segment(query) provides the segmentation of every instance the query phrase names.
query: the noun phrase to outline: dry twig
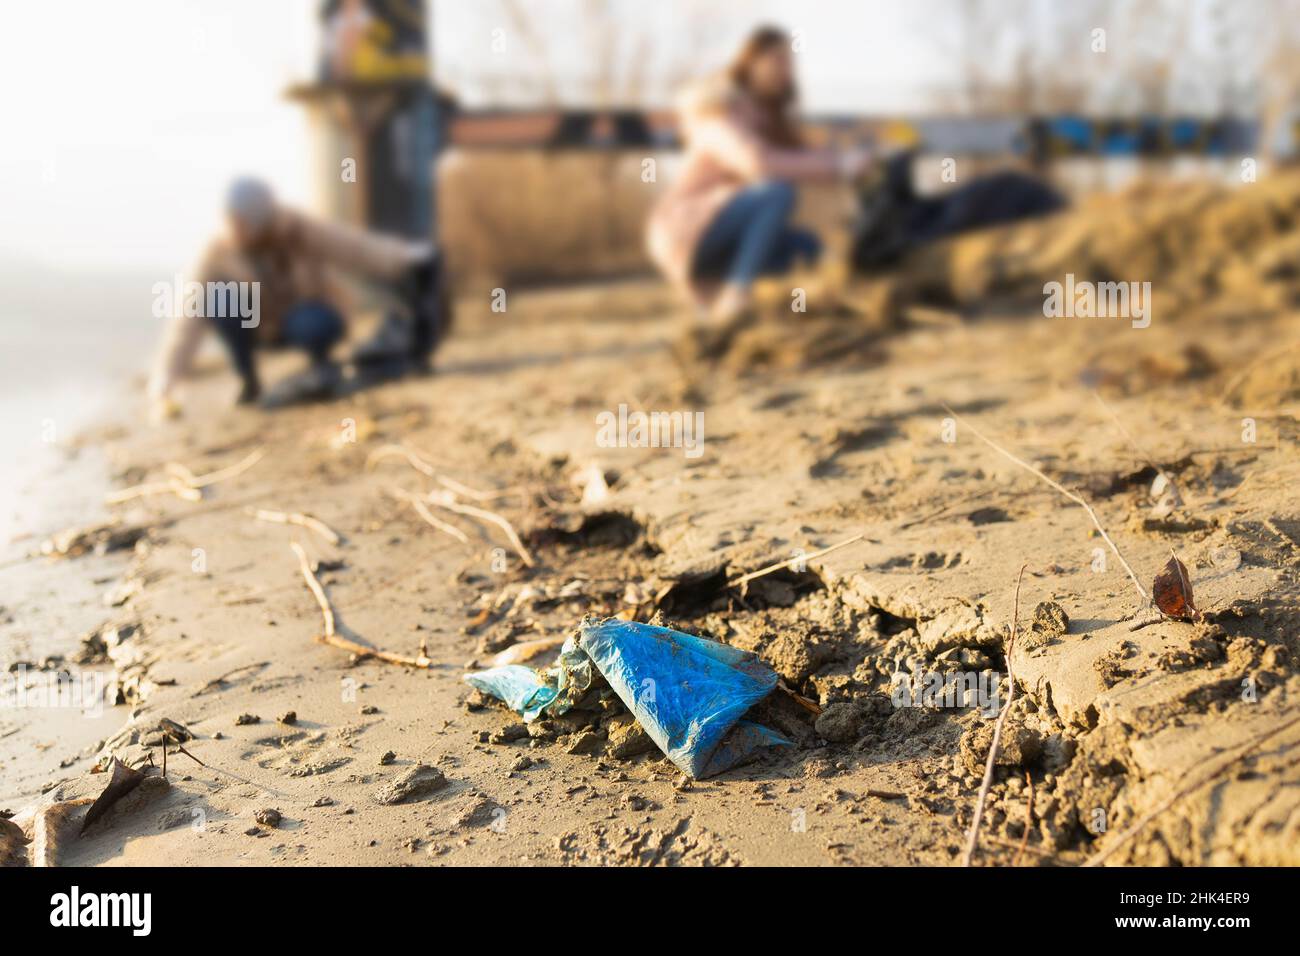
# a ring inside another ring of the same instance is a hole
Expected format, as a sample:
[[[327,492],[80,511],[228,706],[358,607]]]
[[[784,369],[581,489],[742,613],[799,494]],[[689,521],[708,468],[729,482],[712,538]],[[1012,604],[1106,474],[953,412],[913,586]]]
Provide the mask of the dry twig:
[[[1013,454],[984,435],[974,426],[962,421],[946,403],[942,405],[955,420],[969,428],[976,437],[1009,460],[1028,471],[1082,507],[1088,514],[1096,528],[1127,572],[1144,602],[1149,603],[1151,598],[1139,581],[1136,575],[1100,522],[1095,512],[1085,499],[1075,493],[1070,491],[1046,475],[1039,469]]]
[[[455,494],[481,502],[491,501],[506,496],[512,492],[485,492],[465,485],[438,472],[430,462],[405,445],[388,444],[379,447],[367,457],[366,468],[371,471],[378,462],[387,458],[398,457],[404,458],[412,467],[436,481]]]
[[[291,513],[262,509],[247,508],[245,512],[258,520],[283,524],[292,524],[307,528],[314,531],[330,543],[336,546],[340,544],[341,538],[336,532],[323,522],[312,516],[301,513]]]
[[[1106,412],[1130,446],[1136,457],[1161,475],[1165,473],[1155,462],[1150,454],[1129,431],[1116,413],[1097,391],[1093,390],[1092,395],[1101,408]]]
[[[502,529],[526,566],[532,567],[535,563],[533,558],[508,520],[494,512],[457,502],[452,494],[445,492],[430,492],[425,500],[429,503],[453,512],[490,522]]]
[[[317,641],[349,651],[359,657],[372,657],[386,662],[404,666],[426,669],[432,666],[432,662],[424,652],[423,642],[419,657],[411,657],[365,646],[337,633],[334,613],[322,586],[313,571],[305,550],[296,542],[291,542],[291,548],[297,556],[303,577],[321,609],[324,629]]]
[[[815,701],[800,694],[791,687],[782,676],[778,681],[778,688],[788,695],[794,702],[805,709],[815,717],[820,716],[824,709]]]
[[[324,636],[328,638],[335,635],[335,616],[323,588],[315,574],[305,550],[298,542],[294,541],[289,545],[298,558],[301,572],[307,585],[317,602],[323,617]]]
[[[1012,662],[1012,656],[1018,631],[1018,613],[1021,583],[1026,566],[1022,564],[1017,578],[1013,610],[1013,619],[1006,654],[1008,689],[1007,699],[1000,712],[995,727],[974,814],[968,835],[962,863],[963,867],[969,867],[976,845],[983,812],[991,785],[1005,721],[1010,711],[1015,696],[1015,683]]]
[[[147,497],[159,494],[170,493],[183,500],[194,502],[201,500],[202,496],[200,491],[173,477],[166,481],[144,483],[109,493],[105,497],[106,503],[110,505],[119,504],[142,497]]]
[[[367,457],[366,466],[367,470],[372,470],[379,461],[393,457],[402,457],[413,467],[427,476],[437,478],[437,473],[432,464],[404,445],[386,444],[376,449]]]
[[[1165,616],[1153,607],[1144,613],[1140,613],[1128,626],[1128,631],[1135,632],[1166,620]]]
[[[138,498],[169,492],[184,500],[199,501],[202,497],[200,489],[243,473],[255,465],[264,456],[265,448],[258,448],[235,465],[202,475],[196,476],[182,464],[172,462],[163,467],[169,477],[167,481],[146,483],[119,490],[106,495],[107,504],[118,504]]]
[[[243,665],[226,672],[210,680],[191,696],[195,697],[200,696],[209,691],[224,684],[228,678],[242,672],[269,666],[269,661],[261,661]]]
[[[265,448],[259,447],[235,465],[199,476],[192,478],[191,487],[201,488],[238,476],[253,467],[264,457]]]
[[[726,587],[736,587],[758,578],[799,563],[805,563],[809,561],[826,555],[863,539],[865,534],[857,534],[838,543],[809,554],[796,556],[786,560],[763,568],[727,582]]]
[[[399,654],[367,646],[337,634],[318,636],[318,641],[350,652],[360,658],[372,657],[387,663],[419,669],[430,669],[433,665],[433,661],[425,655],[423,641],[419,656],[415,657]]]
[[[462,530],[434,516],[422,499],[418,496],[399,488],[391,488],[390,493],[399,498],[408,501],[423,520],[434,528],[454,537],[463,543],[468,543],[468,538]]]
[[[1226,501],[1232,499],[1248,483],[1255,472],[1253,469],[1246,472],[1241,481],[1233,488],[1218,496],[1218,501]]]
[[[1012,865],[1019,866],[1023,855],[1027,848],[1029,835],[1033,824],[1033,810],[1035,791],[1033,780],[1029,772],[1025,770],[1025,778],[1028,790],[1026,804],[1024,830],[1021,841]]]
[[[1243,758],[1264,743],[1300,722],[1300,713],[1293,717],[1247,741],[1237,752],[1223,761],[1216,767],[1179,787],[1168,797],[1142,816],[1122,832],[1103,850],[1085,862],[1082,866],[1091,867],[1099,865],[1128,843],[1154,819],[1168,809],[1180,799],[1219,777],[1234,766]]]

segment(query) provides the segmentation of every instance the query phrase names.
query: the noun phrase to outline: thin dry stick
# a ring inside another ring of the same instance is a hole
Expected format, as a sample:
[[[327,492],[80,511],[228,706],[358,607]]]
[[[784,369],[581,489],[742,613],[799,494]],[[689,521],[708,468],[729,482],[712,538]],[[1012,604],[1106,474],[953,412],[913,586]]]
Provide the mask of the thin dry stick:
[[[1178,487],[1166,471],[1157,464],[1147,449],[1140,444],[1124,425],[1116,413],[1097,391],[1093,389],[1092,394],[1096,401],[1111,418],[1118,429],[1127,441],[1137,458],[1160,475],[1174,491],[1175,498],[1179,504],[1183,504],[1183,490]],[[1189,506],[1194,506],[1198,503],[1195,496],[1188,492],[1185,503]]]
[[[1293,539],[1282,531],[1271,516],[1264,518],[1262,523],[1277,537],[1292,550],[1296,550],[1300,548]]]
[[[323,616],[324,635],[326,639],[333,637],[335,633],[335,616],[323,588],[313,570],[305,550],[297,541],[289,543],[291,548],[298,558],[301,572],[307,585],[318,603]]]
[[[1022,565],[1017,578],[1013,608],[1013,619],[1006,654],[1008,686],[1008,695],[996,722],[982,782],[963,857],[962,867],[970,867],[984,808],[990,790],[1004,725],[1014,699],[1015,685],[1012,663],[1012,657],[1018,630],[1018,613],[1021,582],[1027,565]]]
[[[422,499],[418,496],[399,488],[393,488],[389,491],[398,498],[408,501],[423,520],[434,528],[454,537],[463,543],[468,543],[469,539],[462,530],[434,516]]]
[[[411,657],[363,645],[337,634],[319,636],[318,641],[346,650],[361,658],[370,657],[392,664],[414,668],[427,669],[433,667],[433,661],[424,655],[423,644],[419,657]]]
[[[1136,454],[1136,457],[1158,472],[1163,473],[1163,469],[1156,465],[1147,450],[1139,444],[1135,438],[1128,430],[1115,412],[1097,391],[1093,389],[1092,394],[1095,400],[1108,415]]]
[[[987,497],[992,493],[992,489],[985,490],[969,494],[947,504],[942,507],[919,518],[909,520],[899,525],[898,530],[903,530],[926,523],[935,518],[942,516],[954,508]]]
[[[176,462],[170,462],[164,466],[165,473],[180,481],[187,486],[193,488],[198,477],[183,464]]]
[[[491,501],[505,496],[511,492],[487,492],[472,488],[443,475],[436,471],[433,465],[414,451],[404,445],[389,444],[380,447],[368,456],[366,466],[369,471],[381,460],[392,457],[402,457],[413,467],[454,493],[481,502]]]
[[[291,547],[298,558],[303,577],[321,609],[325,629],[316,640],[348,651],[360,657],[372,657],[390,663],[417,668],[430,668],[433,662],[424,654],[422,645],[420,657],[410,657],[366,646],[342,636],[336,633],[334,613],[319,581],[313,571],[304,549],[296,542],[291,542]]]
[[[207,768],[209,766],[189,752],[181,743],[174,741],[176,746],[180,752],[203,767]]]
[[[174,744],[180,752],[205,769],[221,774],[265,792],[284,798],[290,798],[290,795],[262,784],[257,783],[240,775],[216,766],[207,764],[192,754],[177,741],[173,739]]]
[[[426,499],[431,504],[456,513],[492,522],[502,529],[526,566],[533,567],[535,562],[509,521],[495,512],[456,502],[450,493],[430,492]]]
[[[330,527],[315,517],[301,513],[291,513],[262,509],[247,508],[245,512],[258,520],[283,524],[292,524],[307,528],[314,531],[330,543],[337,546],[341,540],[340,536]]]
[[[820,716],[824,709],[816,702],[800,694],[789,685],[784,678],[778,678],[778,688],[788,695],[796,703],[815,716]]]
[[[403,445],[388,444],[379,447],[367,457],[366,468],[371,471],[379,461],[392,457],[403,457],[410,465],[429,477],[434,478],[438,476],[433,466],[427,461],[410,449]]]
[[[1013,866],[1019,866],[1023,855],[1026,850],[1033,821],[1033,810],[1035,790],[1031,774],[1025,770],[1025,778],[1028,790],[1026,805],[1024,829],[1018,850],[1013,860]]]
[[[201,500],[202,496],[200,491],[173,477],[166,481],[144,483],[107,494],[104,499],[108,505],[119,504],[142,497],[147,497],[159,494],[171,493],[184,500],[193,502]]]
[[[446,476],[438,475],[435,479],[446,488],[454,493],[477,501],[484,502],[496,500],[511,493],[510,491],[496,492],[485,492],[472,488]]]
[[[1128,625],[1128,632],[1134,632],[1164,621],[1166,619],[1163,613],[1152,607],[1144,616],[1138,617]]]
[[[1255,473],[1253,469],[1246,473],[1238,485],[1226,492],[1218,496],[1218,501],[1226,501],[1232,499],[1250,480]]]
[[[193,478],[192,487],[200,488],[235,477],[250,469],[260,461],[265,455],[265,448],[259,447],[235,465]]]
[[[130,487],[108,494],[105,501],[109,504],[118,504],[141,497],[170,492],[184,500],[193,501],[201,500],[202,496],[199,489],[242,473],[255,465],[265,453],[263,448],[258,448],[236,464],[204,475],[196,476],[186,466],[173,462],[163,467],[170,479],[165,482],[151,482]]]
[[[208,766],[184,748],[179,739],[168,732],[161,736],[162,755],[162,777],[166,779],[168,768],[168,740],[172,742],[180,752],[203,767]],[[149,763],[153,766],[153,758],[152,749],[146,755]]]
[[[201,688],[192,695],[194,697],[200,696],[209,691],[224,684],[227,679],[241,672],[258,668],[269,666],[269,661],[260,661],[243,665],[226,672],[219,676],[210,680]]]
[[[1085,509],[1094,525],[1129,575],[1135,587],[1145,602],[1149,603],[1150,597],[1139,581],[1134,571],[1122,555],[1100,522],[1095,512],[1085,499],[1065,488],[1032,465],[1016,456],[984,435],[974,426],[962,421],[946,403],[942,405],[955,420],[969,428],[981,441],[1014,463],[1028,471]]]
[[[800,555],[747,574],[728,582],[726,587],[736,587],[758,578],[798,563],[809,561],[826,555],[863,539],[865,535],[860,533],[843,541],[810,554]]]
[[[1197,779],[1178,788],[1171,795],[1141,817],[1114,839],[1107,848],[1089,859],[1082,866],[1089,867],[1098,866],[1130,841],[1154,819],[1168,809],[1180,799],[1215,779],[1237,764],[1241,759],[1264,743],[1300,722],[1300,714],[1246,742],[1237,753],[1228,758],[1217,767]]]

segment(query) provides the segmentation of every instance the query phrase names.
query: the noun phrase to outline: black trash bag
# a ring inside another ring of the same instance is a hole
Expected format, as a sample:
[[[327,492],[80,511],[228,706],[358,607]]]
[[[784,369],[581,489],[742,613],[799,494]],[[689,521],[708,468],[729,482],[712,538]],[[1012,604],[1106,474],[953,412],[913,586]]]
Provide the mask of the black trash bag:
[[[967,232],[1046,215],[1066,207],[1065,198],[1045,182],[1029,174],[1006,170],[981,176],[941,196],[919,197],[912,186],[911,164],[915,154],[908,151],[886,160],[878,178],[860,191],[858,213],[852,231],[852,262],[856,272],[867,273],[893,266],[918,247]]]

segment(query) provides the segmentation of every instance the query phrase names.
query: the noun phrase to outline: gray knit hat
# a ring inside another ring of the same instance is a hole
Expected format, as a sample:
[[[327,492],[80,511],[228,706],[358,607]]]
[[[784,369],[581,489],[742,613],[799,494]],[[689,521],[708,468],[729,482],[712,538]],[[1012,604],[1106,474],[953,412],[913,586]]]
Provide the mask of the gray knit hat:
[[[227,193],[226,210],[228,214],[254,233],[259,232],[269,224],[275,205],[273,195],[269,187],[262,181],[251,177],[240,177],[232,183]]]

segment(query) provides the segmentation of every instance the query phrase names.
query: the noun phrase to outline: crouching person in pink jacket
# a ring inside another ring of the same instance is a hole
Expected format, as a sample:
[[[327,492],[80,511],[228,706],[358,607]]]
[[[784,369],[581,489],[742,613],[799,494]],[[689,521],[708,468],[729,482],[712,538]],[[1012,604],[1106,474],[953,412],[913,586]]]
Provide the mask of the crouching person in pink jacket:
[[[797,97],[790,36],[780,29],[764,26],[751,35],[725,73],[688,89],[679,107],[679,128],[686,149],[680,173],[652,211],[647,232],[648,251],[663,272],[697,308],[701,327],[718,331],[734,326],[748,314],[753,282],[760,276],[785,272],[800,260],[811,261],[818,256],[822,247],[817,235],[790,225],[799,182],[857,178],[870,166],[872,155],[868,149],[807,148],[803,143],[795,112]]]

